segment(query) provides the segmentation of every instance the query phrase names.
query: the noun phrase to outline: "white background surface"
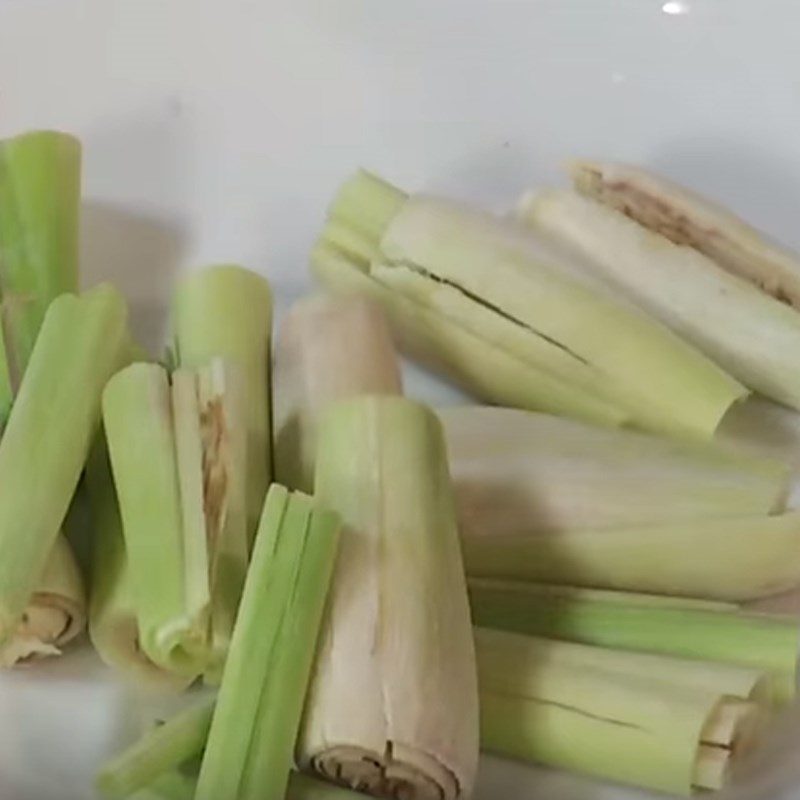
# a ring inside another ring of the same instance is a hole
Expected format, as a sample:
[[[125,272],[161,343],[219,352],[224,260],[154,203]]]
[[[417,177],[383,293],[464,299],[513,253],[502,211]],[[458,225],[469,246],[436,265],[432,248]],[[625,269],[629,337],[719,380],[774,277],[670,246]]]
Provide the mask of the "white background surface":
[[[43,125],[75,131],[85,142],[85,281],[113,278],[134,302],[141,332],[152,345],[162,336],[164,302],[176,272],[214,261],[237,261],[268,274],[285,299],[307,285],[306,255],[335,185],[357,165],[368,166],[409,189],[433,187],[505,209],[525,187],[556,179],[558,163],[570,155],[591,154],[646,163],[720,198],[790,244],[800,245],[800,57],[796,43],[800,11],[794,0],[689,0],[665,4],[655,0],[317,0],[0,0],[0,136]],[[89,654],[77,652],[63,661],[0,679],[0,799],[5,800],[87,800],[86,781],[95,760],[123,735],[124,721],[147,710],[98,673]],[[559,776],[492,764],[484,772],[481,798],[572,800],[632,796]]]

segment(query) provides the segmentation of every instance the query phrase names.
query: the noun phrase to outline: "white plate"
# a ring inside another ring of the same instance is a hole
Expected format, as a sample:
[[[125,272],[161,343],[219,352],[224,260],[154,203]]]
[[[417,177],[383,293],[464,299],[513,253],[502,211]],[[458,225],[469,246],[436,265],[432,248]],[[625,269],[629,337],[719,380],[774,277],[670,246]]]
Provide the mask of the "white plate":
[[[797,42],[800,8],[793,0],[406,0],[392,3],[360,0],[0,0],[0,134],[49,125],[81,134],[86,146],[85,281],[111,278],[126,290],[134,304],[139,331],[152,346],[163,334],[163,305],[176,272],[219,260],[241,262],[270,276],[284,302],[307,287],[306,255],[335,185],[357,165],[367,165],[408,188],[432,187],[503,209],[527,186],[555,179],[559,162],[574,154],[594,154],[647,163],[730,204],[789,244],[800,245],[800,91]],[[91,769],[150,708],[124,695],[87,652],[74,652],[62,660],[0,679],[0,798],[4,800],[86,800]],[[539,797],[554,800],[634,797],[629,793],[559,775],[491,762],[483,773],[481,799]]]

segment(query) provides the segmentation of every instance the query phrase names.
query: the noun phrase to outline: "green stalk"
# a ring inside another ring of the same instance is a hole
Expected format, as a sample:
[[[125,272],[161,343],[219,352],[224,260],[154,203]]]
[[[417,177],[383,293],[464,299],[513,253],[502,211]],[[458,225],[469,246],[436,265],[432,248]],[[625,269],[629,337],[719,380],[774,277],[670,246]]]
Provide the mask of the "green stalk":
[[[800,551],[800,514],[788,513],[780,516],[755,516],[692,520],[678,523],[632,526],[599,530],[579,529],[555,533],[514,536],[471,536],[462,539],[466,569],[470,577],[490,577],[629,591],[738,601],[758,598],[785,591],[800,583],[800,563],[795,555]]]
[[[726,694],[737,689],[724,679],[719,687],[707,688],[663,679],[670,671],[654,676],[643,670],[635,659],[612,666],[599,648],[581,648],[580,656],[552,656],[552,644],[508,633],[478,630],[476,636],[481,692],[481,736],[483,746],[492,752],[661,791],[689,795],[695,788],[720,789],[727,781],[729,764],[757,737],[764,715],[758,704]],[[714,676],[710,667],[706,680]]]
[[[687,658],[729,663],[756,669],[768,675],[774,704],[784,705],[794,699],[800,636],[800,623],[791,616],[743,613],[733,606],[676,598],[477,579],[468,582],[475,625],[605,647],[665,654]]]
[[[348,182],[330,207],[331,226],[322,231],[321,254],[340,253],[353,269],[411,303],[443,318],[583,395],[598,397],[643,428],[709,439],[726,410],[748,391],[662,324],[554,266],[519,230],[495,217],[439,199],[417,196],[406,199],[397,191],[397,204],[375,204],[373,195],[387,193],[386,184],[362,172]],[[534,397],[528,407],[541,408],[541,401]]]
[[[270,436],[269,361],[272,309],[272,302],[269,284],[263,277],[237,266],[216,266],[186,277],[177,287],[173,301],[174,344],[179,365],[196,368],[206,366],[214,357],[221,357],[242,371],[247,418],[247,497],[248,529],[251,540],[256,531],[270,476]]]
[[[207,608],[192,602],[208,581],[208,572],[188,573],[185,558],[185,535],[205,539],[205,529],[183,529],[170,388],[167,372],[160,365],[137,363],[122,370],[109,381],[103,396],[103,416],[114,478],[117,489],[137,608],[142,649],[153,662],[164,669],[189,678],[200,674],[207,660]]]
[[[0,142],[0,296],[2,300],[2,339],[5,367],[0,372],[0,422],[5,423],[13,394],[18,388],[49,305],[59,294],[78,291],[78,262],[81,154],[80,142],[69,135],[52,131],[38,131]]]
[[[0,445],[0,483],[4,488],[0,503],[0,637],[7,640],[31,597],[41,577],[73,495],[99,423],[102,388],[122,360],[127,337],[127,314],[124,299],[112,287],[100,286],[79,297],[64,295],[53,302],[48,310]]]
[[[148,786],[137,791],[129,796],[131,800],[193,800],[196,783],[196,779],[178,772],[171,772],[163,775]]]
[[[785,508],[791,469],[782,461],[733,452],[715,445],[676,441],[633,432],[591,426],[571,420],[512,409],[477,406],[460,406],[437,411],[444,426],[462,536],[526,535],[544,531],[555,532],[583,527],[602,528],[726,516],[769,514]]]
[[[332,513],[314,511],[310,499],[275,485],[268,494],[251,564],[200,771],[196,799],[245,798],[283,799],[287,784],[295,741],[338,540],[338,520]]]

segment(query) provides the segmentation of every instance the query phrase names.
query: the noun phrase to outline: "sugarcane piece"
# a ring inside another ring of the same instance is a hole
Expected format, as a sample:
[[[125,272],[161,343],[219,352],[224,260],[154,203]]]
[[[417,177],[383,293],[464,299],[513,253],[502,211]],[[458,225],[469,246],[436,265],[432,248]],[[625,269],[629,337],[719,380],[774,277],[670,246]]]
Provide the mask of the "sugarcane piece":
[[[315,509],[310,498],[275,484],[269,491],[242,600],[200,770],[195,800],[260,798],[282,800],[286,790],[317,639],[338,544],[339,520],[335,514]]]
[[[242,371],[247,415],[246,431],[247,463],[246,492],[249,536],[252,542],[257,527],[271,473],[270,440],[269,360],[272,313],[272,299],[269,285],[265,278],[239,266],[225,265],[210,268],[191,275],[178,284],[173,301],[174,348],[178,365],[195,368],[204,366],[216,357],[220,357]]]
[[[109,286],[100,286],[79,297],[64,295],[51,303],[0,444],[0,485],[5,487],[0,500],[0,643],[4,644],[14,631],[45,569],[87,457],[100,417],[101,389],[120,363],[127,334],[127,310],[122,296]]]
[[[104,432],[95,443],[87,463],[86,480],[93,534],[91,565],[91,584],[88,631],[92,644],[102,660],[133,684],[178,690],[185,688],[192,679],[179,677],[157,666],[144,652],[140,644],[136,603],[129,560],[127,556],[118,501],[112,477]]]
[[[49,556],[42,578],[36,583],[36,590],[30,599],[17,629],[4,646],[0,647],[0,667],[10,667],[21,661],[61,654],[63,647],[78,636],[86,625],[86,602],[83,580],[71,548],[63,536],[59,535]]]
[[[707,256],[728,271],[746,280],[780,301],[800,309],[800,256],[778,245],[732,212],[692,191],[656,174],[635,166],[617,163],[576,160],[569,166],[576,190],[625,214],[649,229],[658,232],[676,244],[692,247]]]
[[[758,702],[725,695],[725,689],[701,689],[626,669],[620,671],[594,666],[590,660],[570,664],[561,660],[549,661],[536,640],[514,634],[480,630],[475,631],[481,694],[481,736],[483,746],[491,752],[573,770],[598,777],[687,796],[695,789],[719,789],[725,784],[731,762],[749,749],[759,736],[764,716]]]
[[[325,406],[334,401],[361,394],[402,394],[402,383],[399,363],[385,318],[376,303],[362,295],[353,294],[340,297],[313,297],[299,301],[289,312],[279,328],[273,369],[274,451],[276,479],[286,486],[312,492],[318,418]]]
[[[535,231],[573,253],[614,288],[690,342],[751,389],[796,409],[800,409],[800,371],[795,353],[800,351],[800,313],[774,298],[691,247],[675,242],[607,205],[570,190],[552,190],[535,197],[526,197],[520,205],[520,215]]]
[[[394,293],[442,316],[583,394],[594,395],[627,413],[633,421],[644,428],[709,438],[727,409],[748,392],[712,362],[661,325],[630,306],[595,290],[545,261],[526,236],[497,218],[436,198],[417,196],[409,198],[366,173],[360,173],[345,186],[330,208],[331,224],[323,232],[320,244],[350,260],[352,270],[358,270]],[[394,202],[383,207],[374,198],[394,192]]]
[[[444,427],[461,533],[464,537],[531,534],[585,527],[599,528],[750,514],[767,514],[783,510],[789,489],[790,469],[787,462],[735,452],[705,443],[680,442],[632,432],[591,426],[572,420],[513,409],[476,406],[458,406],[437,411]]]
[[[478,736],[477,689],[470,618],[442,431],[436,416],[424,406],[400,397],[367,396],[334,404],[321,418],[315,483],[316,501],[339,512],[344,522],[340,552],[297,751],[298,765],[347,787],[382,796],[404,796],[416,800],[465,798],[470,796],[477,766]]]
[[[98,790],[107,800],[119,800],[145,788],[202,752],[206,742],[214,708],[213,699],[197,701],[192,706],[149,731],[130,747],[102,767],[96,777],[95,783]]]
[[[473,620],[479,626],[617,649],[667,654],[679,657],[726,663],[757,670],[766,675],[772,704],[780,706],[792,702],[796,691],[798,655],[800,651],[800,623],[796,617],[742,612],[733,604],[669,597],[485,579],[470,579],[469,588]]]
[[[566,382],[530,365],[442,316],[394,292],[370,278],[366,272],[367,264],[357,261],[358,256],[344,249],[338,236],[335,246],[329,240],[318,243],[311,255],[312,267],[317,278],[328,290],[341,294],[359,293],[369,297],[379,304],[392,324],[394,332],[406,352],[421,363],[444,374],[456,383],[479,398],[504,405],[563,414],[600,424],[621,425],[630,418],[625,411],[600,398],[585,394]]]
[[[754,516],[706,519],[647,526],[631,526],[602,530],[578,529],[551,534],[535,534],[524,536],[472,536],[461,539],[466,569],[470,577],[491,577],[659,594],[741,601],[782,593],[800,583],[800,565],[796,556],[800,543],[800,513],[788,513],[775,516]]]
[[[197,528],[190,525],[194,520],[187,518],[185,527],[182,513],[170,379],[162,366],[136,362],[117,373],[109,382],[103,394],[103,419],[120,509],[135,598],[142,651],[160,668],[189,679],[201,673],[208,664],[208,571],[190,571],[185,556],[187,539],[205,542],[206,527]]]
[[[52,131],[35,131],[0,142],[0,285],[3,368],[0,372],[0,424],[5,425],[13,396],[18,389],[49,305],[59,294],[78,292],[78,267],[81,166],[81,146],[78,140],[68,134]]]

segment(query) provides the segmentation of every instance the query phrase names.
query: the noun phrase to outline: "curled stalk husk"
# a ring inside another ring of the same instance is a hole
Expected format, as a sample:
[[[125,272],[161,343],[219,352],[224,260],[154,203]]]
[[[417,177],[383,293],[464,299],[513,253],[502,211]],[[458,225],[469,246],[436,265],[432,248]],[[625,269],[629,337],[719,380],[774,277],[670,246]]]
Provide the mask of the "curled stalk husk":
[[[353,294],[339,297],[314,297],[302,300],[292,308],[282,322],[278,333],[273,372],[275,469],[277,480],[291,488],[312,491],[316,448],[318,417],[330,402],[361,394],[402,394],[402,383],[399,363],[385,318],[376,303],[365,296]]]
[[[783,510],[789,490],[790,467],[778,459],[733,452],[715,445],[670,440],[633,432],[593,426],[580,422],[521,410],[478,406],[461,406],[438,410],[444,427],[459,519],[459,529],[463,537],[517,535],[561,531],[584,527],[598,528],[653,524],[710,517],[768,514]]]
[[[477,694],[471,626],[441,425],[429,409],[404,398],[368,396],[334,404],[321,419],[315,487],[318,502],[339,512],[343,521],[341,547],[297,751],[298,764],[345,786],[381,796],[404,796],[418,800],[468,798],[476,772],[478,743]]]
[[[388,290],[387,300],[397,296],[472,334],[528,365],[538,375],[550,375],[550,387],[560,386],[562,395],[596,398],[626,420],[646,428],[708,438],[729,406],[748,393],[741,385],[666,328],[625,303],[598,292],[554,266],[512,225],[486,214],[435,198],[406,195],[362,172],[345,185],[330,208],[330,222],[323,232],[313,260],[324,275],[348,261],[351,269]],[[553,410],[548,401],[553,397],[542,380],[542,396],[534,396],[526,407]],[[375,196],[388,199],[383,205],[375,202]]]

